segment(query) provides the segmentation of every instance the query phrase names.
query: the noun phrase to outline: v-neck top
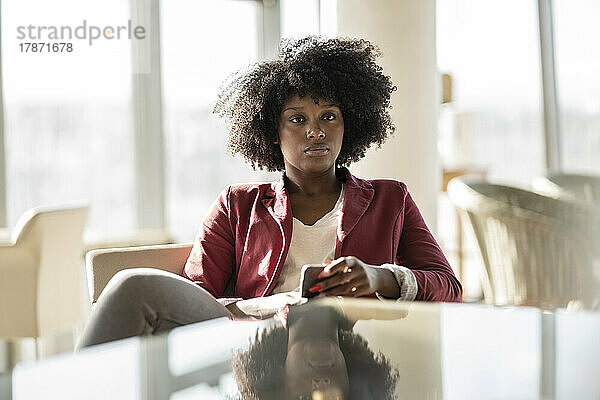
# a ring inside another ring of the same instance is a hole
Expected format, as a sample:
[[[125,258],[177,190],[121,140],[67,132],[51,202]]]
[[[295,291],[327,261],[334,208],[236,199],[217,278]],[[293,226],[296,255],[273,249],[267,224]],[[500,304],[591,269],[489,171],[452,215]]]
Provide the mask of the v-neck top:
[[[342,210],[345,188],[345,184],[342,184],[342,188],[339,196],[333,208],[312,225],[306,225],[294,216],[293,221],[292,237],[289,250],[280,275],[275,287],[273,293],[285,292],[299,290],[300,276],[302,266],[306,264],[320,264],[326,261],[332,261],[334,257],[337,229],[340,224],[342,215]]]

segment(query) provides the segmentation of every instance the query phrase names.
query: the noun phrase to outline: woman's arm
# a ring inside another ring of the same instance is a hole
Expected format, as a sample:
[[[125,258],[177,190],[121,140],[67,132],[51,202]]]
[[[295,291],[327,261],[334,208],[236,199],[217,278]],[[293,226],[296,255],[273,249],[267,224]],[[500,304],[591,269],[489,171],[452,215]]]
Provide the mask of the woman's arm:
[[[402,231],[397,253],[397,264],[409,268],[416,278],[417,290],[415,300],[432,301],[462,302],[462,287],[452,270],[441,249],[426,225],[421,214],[409,193],[406,191],[404,212],[403,210]]]
[[[399,213],[396,222],[401,228],[395,264],[370,265],[355,257],[342,257],[331,262],[322,273],[323,280],[319,282],[312,288],[313,292],[328,296],[344,296],[361,297],[375,294],[380,297],[410,301],[414,300],[462,302],[462,289],[442,251],[427,227],[417,207],[407,190],[405,184],[401,184],[404,196],[404,206]]]
[[[231,278],[235,267],[235,238],[230,215],[230,198],[231,187],[227,187],[219,196],[206,216],[196,237],[194,245],[185,266],[183,275],[205,289],[215,297],[221,297],[227,284]]]

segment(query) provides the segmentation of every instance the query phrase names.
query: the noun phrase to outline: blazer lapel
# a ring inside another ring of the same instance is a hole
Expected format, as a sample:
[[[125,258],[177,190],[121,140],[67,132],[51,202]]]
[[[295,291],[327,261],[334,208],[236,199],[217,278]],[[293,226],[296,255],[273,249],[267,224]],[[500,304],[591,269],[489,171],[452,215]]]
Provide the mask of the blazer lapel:
[[[275,220],[280,230],[283,245],[276,265],[270,266],[273,271],[273,274],[262,296],[267,295],[273,288],[278,279],[281,268],[287,256],[291,241],[293,223],[292,218],[291,205],[285,189],[284,173],[281,179],[272,183],[270,188],[265,193],[261,201],[270,214]]]
[[[345,167],[344,170],[346,174],[346,181],[344,201],[342,208],[342,217],[340,226],[338,229],[338,245],[336,245],[335,258],[340,257],[341,251],[341,243],[352,231],[368,208],[374,196],[374,190],[368,181],[355,178]]]

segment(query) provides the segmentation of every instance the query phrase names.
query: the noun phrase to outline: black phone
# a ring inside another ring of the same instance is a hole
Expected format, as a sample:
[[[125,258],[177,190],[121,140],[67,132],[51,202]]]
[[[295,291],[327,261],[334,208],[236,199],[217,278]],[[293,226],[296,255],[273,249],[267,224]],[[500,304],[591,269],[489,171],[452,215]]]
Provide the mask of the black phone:
[[[318,277],[319,273],[323,271],[326,265],[322,264],[306,264],[302,267],[301,274],[301,279],[300,283],[301,293],[302,297],[309,298],[316,296],[319,293],[313,293],[308,290],[321,280]]]

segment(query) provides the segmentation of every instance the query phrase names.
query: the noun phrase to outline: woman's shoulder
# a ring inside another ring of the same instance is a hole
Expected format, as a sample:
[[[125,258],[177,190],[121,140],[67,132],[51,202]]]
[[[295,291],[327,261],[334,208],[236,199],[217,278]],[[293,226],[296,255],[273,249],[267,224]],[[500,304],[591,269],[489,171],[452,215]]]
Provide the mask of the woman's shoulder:
[[[272,190],[272,184],[268,182],[255,182],[253,183],[240,183],[232,184],[226,187],[223,192],[230,198],[235,198],[239,199],[246,198],[252,198],[258,196],[262,196]]]
[[[231,210],[237,210],[236,213],[245,213],[256,204],[258,200],[267,197],[271,187],[271,183],[264,183],[249,183],[233,184],[229,185],[222,190],[214,204],[214,207]]]
[[[383,189],[400,191],[405,192],[407,191],[407,187],[405,183],[394,179],[388,179],[381,178],[375,179],[368,180],[373,186],[376,190],[378,188]]]
[[[367,179],[363,179],[355,177],[354,178],[362,188],[371,188],[378,194],[382,194],[387,193],[405,196],[408,192],[406,184],[400,181],[392,179],[387,178]]]
[[[375,179],[369,180],[374,190],[374,200],[380,204],[384,204],[390,207],[393,205],[401,209],[404,209],[408,193],[407,187],[405,183],[392,179]]]

